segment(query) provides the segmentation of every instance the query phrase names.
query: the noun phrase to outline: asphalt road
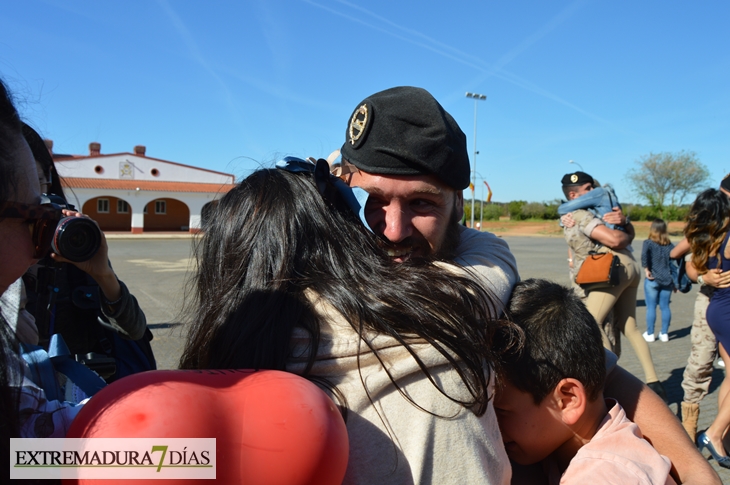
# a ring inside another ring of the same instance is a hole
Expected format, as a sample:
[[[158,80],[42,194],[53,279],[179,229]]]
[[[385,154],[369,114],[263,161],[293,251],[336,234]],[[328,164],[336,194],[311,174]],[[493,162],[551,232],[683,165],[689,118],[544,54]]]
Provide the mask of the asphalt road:
[[[109,236],[110,258],[116,272],[138,299],[155,337],[152,343],[160,370],[176,368],[183,344],[185,328],[183,310],[185,287],[189,280],[192,263],[192,239],[151,239],[117,238]],[[672,322],[669,333],[670,342],[653,342],[650,347],[657,372],[670,398],[670,407],[677,413],[678,403],[682,401],[681,379],[690,347],[689,333],[697,287],[687,294],[676,293],[672,298]],[[504,237],[517,259],[521,278],[545,278],[567,285],[569,281],[567,261],[567,245],[561,237]],[[701,402],[700,429],[708,427],[717,412],[717,392],[725,372],[718,368],[713,376],[711,394]],[[643,372],[628,341],[622,338],[622,353],[619,364],[643,380]],[[641,331],[645,330],[645,310],[642,282],[637,299],[637,323]],[[718,467],[713,460],[713,465],[725,482],[730,483],[730,471]],[[634,241],[635,254],[640,258],[642,241]]]

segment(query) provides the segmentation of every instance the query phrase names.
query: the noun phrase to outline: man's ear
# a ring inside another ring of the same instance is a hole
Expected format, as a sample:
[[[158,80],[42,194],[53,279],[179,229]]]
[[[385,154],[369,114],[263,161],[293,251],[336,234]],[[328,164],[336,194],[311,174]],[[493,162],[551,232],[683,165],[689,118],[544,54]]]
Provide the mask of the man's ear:
[[[455,207],[455,211],[458,217],[459,221],[463,219],[464,214],[464,210],[463,191],[455,190],[455,202],[454,200]]]
[[[571,426],[577,423],[584,413],[587,405],[587,398],[585,389],[582,383],[576,379],[572,378],[564,378],[558,383],[553,392],[554,401],[557,405],[563,421],[566,425]]]
[[[568,200],[572,200],[578,197],[578,195],[577,191],[571,190],[569,190],[568,193]]]

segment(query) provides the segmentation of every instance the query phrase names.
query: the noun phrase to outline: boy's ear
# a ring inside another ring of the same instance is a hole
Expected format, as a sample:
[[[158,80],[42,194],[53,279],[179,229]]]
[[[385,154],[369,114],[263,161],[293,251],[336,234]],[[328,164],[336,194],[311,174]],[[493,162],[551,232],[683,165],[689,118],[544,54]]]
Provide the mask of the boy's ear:
[[[581,382],[573,378],[564,378],[558,383],[553,392],[554,399],[558,407],[563,421],[566,425],[571,426],[577,423],[584,413],[587,405],[587,399],[585,389]]]

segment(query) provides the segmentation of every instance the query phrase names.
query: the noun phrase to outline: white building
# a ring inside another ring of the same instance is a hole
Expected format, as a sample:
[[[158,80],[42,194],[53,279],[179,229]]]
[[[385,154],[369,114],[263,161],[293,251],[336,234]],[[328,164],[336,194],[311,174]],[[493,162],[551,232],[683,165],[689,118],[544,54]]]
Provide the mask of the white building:
[[[206,205],[219,198],[235,186],[235,175],[222,173],[145,156],[145,146],[134,146],[134,153],[100,154],[101,147],[99,143],[90,143],[90,155],[82,156],[53,154],[53,158],[68,202],[98,222],[104,231],[130,231],[136,234],[152,231],[180,231],[199,232]]]

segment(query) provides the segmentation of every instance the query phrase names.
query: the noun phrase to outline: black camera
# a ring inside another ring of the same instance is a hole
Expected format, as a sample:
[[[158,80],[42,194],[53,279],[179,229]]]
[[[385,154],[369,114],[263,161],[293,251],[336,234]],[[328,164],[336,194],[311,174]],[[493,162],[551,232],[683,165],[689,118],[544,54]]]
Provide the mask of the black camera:
[[[96,224],[90,219],[81,217],[64,217],[59,220],[55,230],[51,245],[52,251],[73,262],[82,262],[91,259],[96,253],[100,247],[102,238],[100,230]],[[76,210],[74,206],[67,203],[63,197],[53,194],[42,194],[42,204],[53,203],[61,209]]]

